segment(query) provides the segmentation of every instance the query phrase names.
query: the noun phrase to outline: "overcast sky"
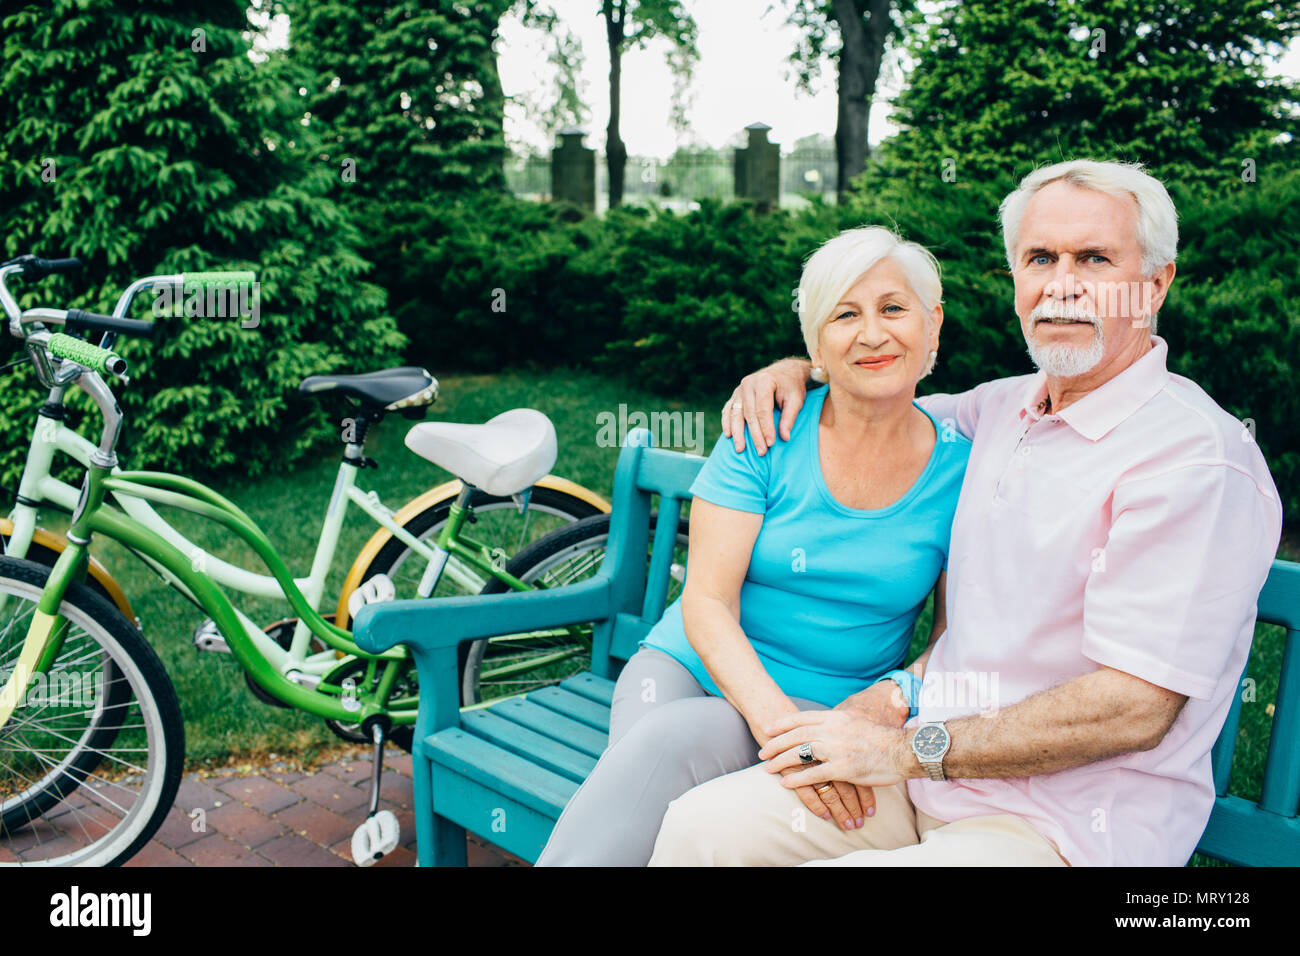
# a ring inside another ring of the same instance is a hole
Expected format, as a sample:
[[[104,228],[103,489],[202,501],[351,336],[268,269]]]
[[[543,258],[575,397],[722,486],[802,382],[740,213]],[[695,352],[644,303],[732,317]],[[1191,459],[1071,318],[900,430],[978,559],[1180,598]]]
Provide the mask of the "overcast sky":
[[[689,114],[695,142],[722,147],[748,124],[759,120],[773,127],[769,138],[789,148],[800,138],[815,133],[833,136],[836,123],[836,103],[832,72],[825,73],[820,91],[813,97],[797,92],[785,61],[796,44],[796,31],[784,24],[786,3],[766,14],[770,0],[683,0],[698,25],[700,57],[692,90],[694,102]],[[680,143],[667,118],[673,86],[666,62],[667,41],[660,41],[647,50],[627,53],[623,56],[622,135],[630,154],[667,158]],[[585,55],[586,100],[591,112],[586,145],[602,148],[609,113],[607,48],[598,0],[550,0],[558,15],[580,35]],[[504,92],[509,96],[534,89],[549,70],[537,36],[509,18],[502,23],[498,50]],[[902,78],[896,68],[882,76],[871,116],[870,140],[875,143],[891,133],[888,99],[897,94]],[[507,111],[507,138],[537,148],[553,145],[514,108]],[[1300,81],[1300,44],[1298,40],[1273,71]],[[753,9],[750,15],[737,15],[737,9]]]

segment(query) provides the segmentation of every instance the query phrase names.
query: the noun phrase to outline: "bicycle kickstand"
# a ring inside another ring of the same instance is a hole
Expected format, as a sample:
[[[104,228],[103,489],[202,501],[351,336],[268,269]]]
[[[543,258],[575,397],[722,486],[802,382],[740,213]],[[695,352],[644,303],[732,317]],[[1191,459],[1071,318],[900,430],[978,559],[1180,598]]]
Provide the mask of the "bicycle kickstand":
[[[370,729],[374,744],[369,812],[367,818],[354,832],[351,845],[354,862],[363,867],[371,865],[392,851],[398,845],[400,828],[396,816],[389,810],[378,811],[384,747],[386,741],[385,720],[375,720]]]

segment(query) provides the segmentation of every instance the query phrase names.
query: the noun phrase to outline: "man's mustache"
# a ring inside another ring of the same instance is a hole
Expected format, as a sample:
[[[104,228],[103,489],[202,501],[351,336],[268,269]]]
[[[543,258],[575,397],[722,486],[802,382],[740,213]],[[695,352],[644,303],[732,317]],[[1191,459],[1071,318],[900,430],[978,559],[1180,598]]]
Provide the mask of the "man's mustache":
[[[1093,310],[1083,309],[1075,305],[1054,304],[1041,304],[1033,309],[1029,316],[1029,321],[1034,324],[1043,319],[1067,319],[1087,322],[1100,329],[1101,321],[1099,317]]]

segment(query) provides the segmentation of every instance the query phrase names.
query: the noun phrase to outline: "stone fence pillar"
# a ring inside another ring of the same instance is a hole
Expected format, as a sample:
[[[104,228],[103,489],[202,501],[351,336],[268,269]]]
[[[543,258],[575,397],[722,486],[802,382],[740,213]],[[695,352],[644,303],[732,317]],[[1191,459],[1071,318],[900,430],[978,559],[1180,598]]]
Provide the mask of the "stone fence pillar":
[[[554,201],[567,201],[594,211],[596,202],[595,150],[581,145],[586,132],[573,126],[560,131],[560,145],[552,151],[551,170],[551,194]]]
[[[768,141],[767,135],[771,127],[765,124],[756,122],[746,127],[748,134],[748,145],[736,150],[734,161],[735,197],[754,201],[760,209],[770,209],[779,202],[780,177],[780,155],[779,146]]]

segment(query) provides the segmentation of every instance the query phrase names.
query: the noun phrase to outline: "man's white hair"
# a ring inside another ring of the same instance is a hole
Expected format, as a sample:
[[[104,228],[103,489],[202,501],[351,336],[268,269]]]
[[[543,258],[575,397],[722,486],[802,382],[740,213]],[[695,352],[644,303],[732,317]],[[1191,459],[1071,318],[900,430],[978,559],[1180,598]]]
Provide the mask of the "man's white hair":
[[[1137,240],[1142,250],[1142,275],[1147,279],[1176,259],[1178,240],[1177,211],[1163,184],[1142,169],[1142,164],[1110,161],[1072,160],[1034,170],[1001,202],[1000,213],[1008,267],[1015,272],[1015,252],[1024,213],[1032,197],[1047,184],[1060,180],[1119,197],[1130,196],[1138,203]]]
[[[810,357],[815,353],[821,330],[844,295],[877,263],[887,258],[897,261],[926,314],[927,328],[931,322],[930,314],[943,298],[938,262],[928,250],[914,242],[906,241],[887,228],[880,226],[869,226],[846,230],[828,240],[812,254],[805,264],[798,291],[798,310],[802,333]]]

